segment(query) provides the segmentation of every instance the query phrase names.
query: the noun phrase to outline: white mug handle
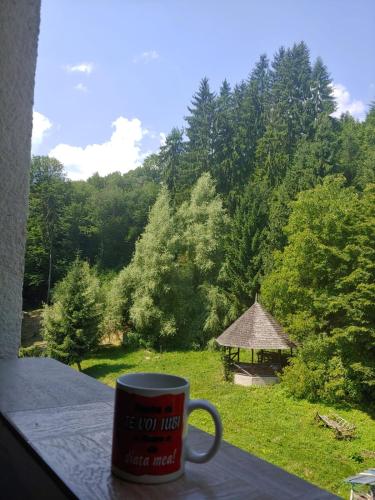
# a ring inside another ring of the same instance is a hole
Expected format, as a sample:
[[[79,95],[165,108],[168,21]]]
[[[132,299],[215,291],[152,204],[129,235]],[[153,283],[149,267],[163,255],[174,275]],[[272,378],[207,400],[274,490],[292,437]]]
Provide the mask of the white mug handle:
[[[191,449],[187,442],[185,448],[185,460],[196,463],[203,463],[209,461],[217,452],[220,446],[222,438],[222,425],[220,416],[218,412],[214,406],[210,402],[200,399],[196,400],[190,400],[188,404],[187,415],[190,415],[191,412],[197,409],[202,409],[207,411],[211,415],[214,422],[215,428],[215,434],[213,442],[211,446],[207,452],[198,452]]]

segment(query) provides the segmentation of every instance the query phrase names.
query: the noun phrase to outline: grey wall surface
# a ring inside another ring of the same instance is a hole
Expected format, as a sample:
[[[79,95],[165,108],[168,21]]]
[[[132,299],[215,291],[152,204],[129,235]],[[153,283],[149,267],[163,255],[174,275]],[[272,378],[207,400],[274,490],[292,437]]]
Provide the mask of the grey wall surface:
[[[22,310],[22,291],[29,182],[29,173],[31,142],[34,84],[40,16],[40,0],[0,0],[0,358],[16,356],[20,342]]]

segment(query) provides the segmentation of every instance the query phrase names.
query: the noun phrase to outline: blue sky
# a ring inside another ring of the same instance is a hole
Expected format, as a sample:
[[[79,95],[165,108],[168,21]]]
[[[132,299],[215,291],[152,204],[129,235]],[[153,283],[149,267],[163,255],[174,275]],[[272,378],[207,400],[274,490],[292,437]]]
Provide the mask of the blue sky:
[[[103,175],[115,170],[128,171],[141,163],[145,155],[158,149],[160,142],[173,126],[182,126],[187,107],[203,76],[208,76],[213,89],[217,91],[224,77],[234,84],[247,77],[260,55],[265,52],[271,58],[281,45],[288,46],[303,39],[308,44],[313,61],[319,54],[328,67],[332,77],[340,111],[350,111],[357,119],[362,119],[369,103],[375,98],[375,2],[371,0],[240,0],[192,1],[144,0],[42,0],[42,15],[36,78],[34,109],[33,154],[52,154],[63,162],[71,179],[86,178],[97,170]]]

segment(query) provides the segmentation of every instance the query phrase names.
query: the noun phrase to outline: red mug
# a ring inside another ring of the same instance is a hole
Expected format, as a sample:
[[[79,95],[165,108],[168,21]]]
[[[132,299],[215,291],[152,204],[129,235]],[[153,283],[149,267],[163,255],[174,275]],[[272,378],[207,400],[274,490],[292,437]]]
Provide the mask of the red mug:
[[[184,378],[172,375],[153,373],[135,373],[121,376],[117,379],[115,405],[112,450],[112,472],[123,479],[141,483],[162,483],[176,479],[184,473],[185,461],[203,463],[211,459],[218,451],[222,437],[222,426],[220,417],[215,407],[206,400],[189,400],[189,382]],[[211,413],[215,426],[215,435],[210,449],[206,452],[200,453],[191,449],[186,439],[188,427],[187,422],[188,416],[194,409],[203,409]]]

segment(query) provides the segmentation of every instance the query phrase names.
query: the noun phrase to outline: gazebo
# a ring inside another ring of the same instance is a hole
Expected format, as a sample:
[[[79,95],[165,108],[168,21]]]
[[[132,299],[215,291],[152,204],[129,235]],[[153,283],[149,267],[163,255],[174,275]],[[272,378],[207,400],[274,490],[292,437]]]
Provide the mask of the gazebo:
[[[276,372],[286,364],[287,356],[281,352],[286,350],[291,354],[296,345],[291,341],[280,325],[262,306],[256,299],[254,304],[232,324],[216,339],[217,343],[223,347],[226,359],[234,373],[234,382],[241,385],[269,385],[277,382],[278,378]],[[251,363],[240,363],[240,349],[251,350]],[[255,352],[257,359],[255,363],[254,359]]]

